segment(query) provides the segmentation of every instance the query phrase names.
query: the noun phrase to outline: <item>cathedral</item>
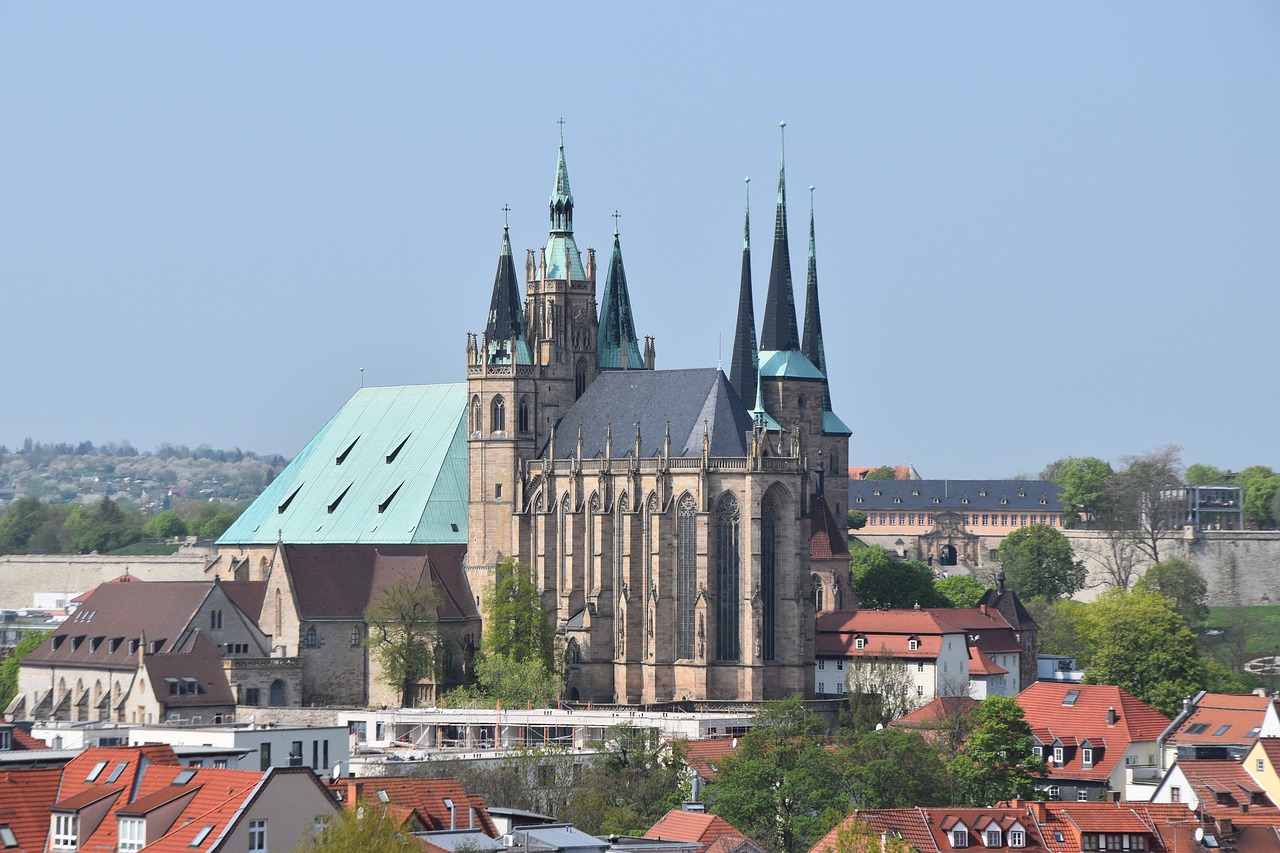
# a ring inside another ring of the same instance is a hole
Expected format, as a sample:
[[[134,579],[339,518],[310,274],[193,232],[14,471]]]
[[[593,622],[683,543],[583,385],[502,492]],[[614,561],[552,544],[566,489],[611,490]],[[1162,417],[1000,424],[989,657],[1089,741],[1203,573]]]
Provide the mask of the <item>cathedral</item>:
[[[780,165],[771,264],[762,326],[758,339],[751,276],[749,205],[745,219],[741,274],[730,376],[715,368],[657,370],[654,338],[637,335],[617,228],[599,296],[595,250],[579,251],[574,232],[574,203],[562,137],[549,206],[549,233],[544,248],[524,255],[523,285],[505,228],[484,332],[468,334],[466,346],[467,514],[465,572],[480,611],[495,563],[511,555],[530,568],[565,649],[567,699],[631,704],[687,700],[759,701],[807,691],[807,667],[813,665],[815,611],[843,605],[849,570],[844,525],[850,429],[833,413],[819,310],[812,204],[803,338],[795,309],[788,238],[784,156]]]

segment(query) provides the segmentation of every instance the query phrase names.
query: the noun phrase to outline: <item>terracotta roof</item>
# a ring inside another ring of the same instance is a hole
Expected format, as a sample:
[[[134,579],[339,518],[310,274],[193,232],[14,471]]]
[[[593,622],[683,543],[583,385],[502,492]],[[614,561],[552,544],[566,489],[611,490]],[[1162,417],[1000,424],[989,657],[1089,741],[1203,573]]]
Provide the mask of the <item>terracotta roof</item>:
[[[905,727],[927,726],[948,721],[961,714],[966,714],[979,705],[980,701],[969,696],[939,696],[925,705],[894,721],[890,725],[905,724]]]
[[[685,741],[683,745],[684,761],[689,767],[706,781],[715,780],[720,762],[726,758],[737,754],[739,742],[737,738],[723,737],[719,738],[700,739]]]
[[[1257,781],[1251,776],[1240,762],[1233,760],[1180,760],[1176,764],[1199,801],[1199,810],[1215,818],[1225,817],[1243,822],[1266,820],[1280,822],[1280,810],[1271,800]]]
[[[656,823],[644,834],[644,838],[692,842],[701,844],[706,848],[710,848],[722,839],[727,843],[721,846],[734,847],[742,840],[749,840],[747,836],[720,816],[704,812],[691,812],[673,808]]]
[[[1064,745],[1064,761],[1059,767],[1050,761],[1050,778],[1107,779],[1130,745],[1134,741],[1155,741],[1169,724],[1169,718],[1120,688],[1109,685],[1084,685],[1037,681],[1021,693],[1017,699],[1034,734],[1046,748],[1046,761],[1052,754],[1049,749],[1056,741]],[[1087,741],[1094,749],[1094,765],[1088,768],[1083,766],[1083,751],[1075,747]],[[1116,711],[1116,723],[1107,722],[1110,708]]]
[[[812,559],[849,559],[847,531],[838,524],[832,515],[826,501],[815,495],[811,501],[811,522],[810,551]]]
[[[18,843],[17,853],[39,853],[44,849],[50,823],[49,810],[55,801],[62,768],[47,768],[3,771],[0,775],[0,825],[7,825],[13,832]]]
[[[1258,742],[1262,745],[1262,749],[1267,757],[1273,768],[1280,769],[1280,737],[1261,738]]]
[[[1171,745],[1188,744],[1251,744],[1263,724],[1267,707],[1271,701],[1269,697],[1252,695],[1206,694],[1195,703],[1187,717],[1167,741]]]
[[[817,654],[832,656],[874,656],[884,653],[903,658],[934,659],[941,652],[943,636],[959,634],[985,654],[1022,652],[1012,630],[1001,614],[993,610],[984,612],[978,608],[928,608],[891,610],[848,609],[827,611],[817,614],[815,648]],[[986,674],[997,674],[1002,670],[989,660],[983,667],[994,667]],[[866,640],[863,650],[856,649],[856,641],[860,636]],[[917,649],[910,650],[911,638],[918,639]]]
[[[285,559],[299,603],[300,617],[305,621],[329,620],[360,621],[375,592],[395,581],[405,578],[421,582],[428,572],[435,586],[441,593],[437,616],[442,621],[478,619],[479,615],[463,570],[464,545],[377,545],[330,544],[326,545],[284,545]]]
[[[363,777],[351,780],[340,780],[328,786],[331,791],[337,792],[346,808],[353,808],[356,800],[381,801],[380,792],[385,792],[387,804],[400,808],[413,809],[427,831],[471,828],[471,815],[474,815],[474,827],[490,837],[497,838],[497,832],[482,796],[469,795],[457,781],[450,779],[418,779],[385,777]],[[444,801],[446,797],[454,803],[454,812],[452,816]]]
[[[11,742],[11,751],[36,750],[46,750],[50,747],[43,741],[34,737],[27,731],[21,727],[10,723],[6,723],[0,720],[0,730],[6,730],[10,732]]]
[[[969,669],[971,675],[999,675],[1006,674],[1010,671],[998,665],[979,649],[973,646],[969,647],[969,656],[970,660]]]

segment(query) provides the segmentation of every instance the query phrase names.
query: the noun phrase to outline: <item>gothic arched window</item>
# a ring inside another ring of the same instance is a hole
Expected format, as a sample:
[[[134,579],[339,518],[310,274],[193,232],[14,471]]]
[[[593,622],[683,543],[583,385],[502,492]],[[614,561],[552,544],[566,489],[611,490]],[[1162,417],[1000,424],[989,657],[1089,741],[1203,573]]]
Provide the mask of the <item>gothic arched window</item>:
[[[774,660],[776,655],[776,579],[778,550],[777,509],[771,497],[766,495],[761,504],[761,569],[760,590],[762,615],[760,645],[762,659],[766,661]]]
[[[518,430],[522,433],[526,433],[530,431],[531,415],[529,398],[525,396],[520,399],[518,411]]]
[[[585,392],[587,384],[587,367],[585,358],[580,358],[575,365],[575,400]]]
[[[502,396],[495,396],[491,404],[491,432],[505,432],[505,402]]]
[[[740,573],[739,529],[740,516],[738,502],[732,495],[725,495],[719,503],[716,519],[716,592],[717,610],[716,633],[716,660],[735,661],[740,659],[739,635]]]
[[[601,502],[598,494],[593,494],[589,502],[589,512],[586,517],[587,533],[587,549],[586,558],[587,574],[586,583],[589,596],[600,585],[599,572],[599,562],[597,556],[598,539],[597,534],[597,526],[600,518]]]
[[[822,612],[825,608],[825,590],[820,578],[816,574],[811,576],[811,581],[813,589],[814,597],[815,612]]]
[[[692,496],[686,493],[680,500],[677,508],[676,555],[676,658],[681,659],[692,659],[694,655],[695,625],[695,606],[697,589],[696,540],[696,503]]]
[[[478,433],[482,431],[483,427],[481,415],[481,405],[479,396],[477,395],[472,397],[471,406],[471,432]]]

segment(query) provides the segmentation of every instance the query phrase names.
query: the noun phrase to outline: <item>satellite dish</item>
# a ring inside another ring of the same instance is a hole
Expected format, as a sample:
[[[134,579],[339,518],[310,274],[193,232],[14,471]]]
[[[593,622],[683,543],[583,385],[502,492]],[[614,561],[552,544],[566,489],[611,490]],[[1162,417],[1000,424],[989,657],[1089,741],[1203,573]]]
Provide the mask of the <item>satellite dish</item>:
[[[1203,841],[1204,835],[1204,831],[1202,827],[1197,827],[1194,831],[1193,835],[1196,842],[1199,843]]]
[[[340,763],[334,765],[332,770],[331,779],[335,781],[341,778],[341,771],[342,767]]]

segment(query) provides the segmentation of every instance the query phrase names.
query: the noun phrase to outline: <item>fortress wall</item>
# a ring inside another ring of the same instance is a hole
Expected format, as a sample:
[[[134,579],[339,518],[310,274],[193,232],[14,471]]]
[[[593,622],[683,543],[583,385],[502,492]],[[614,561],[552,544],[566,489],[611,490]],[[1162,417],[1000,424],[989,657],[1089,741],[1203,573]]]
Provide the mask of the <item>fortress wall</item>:
[[[41,555],[18,555],[0,556],[0,609],[31,608],[36,592],[65,592],[82,593],[127,573],[143,581],[187,581],[212,579],[205,570],[218,554],[214,548],[184,546],[172,556]]]

